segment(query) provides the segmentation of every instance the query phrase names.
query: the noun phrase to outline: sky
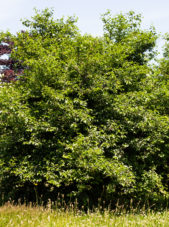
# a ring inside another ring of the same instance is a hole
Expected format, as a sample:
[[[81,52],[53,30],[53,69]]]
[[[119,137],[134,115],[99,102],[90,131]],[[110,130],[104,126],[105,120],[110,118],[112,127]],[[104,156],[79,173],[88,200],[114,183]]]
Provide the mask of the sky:
[[[82,34],[86,33],[91,34],[95,36],[99,36],[103,34],[102,23],[101,18],[101,14],[105,13],[107,9],[110,9],[113,15],[120,13],[126,13],[131,10],[135,11],[137,13],[141,13],[143,17],[143,27],[148,28],[152,25],[154,25],[158,33],[165,34],[163,33],[169,32],[169,0],[104,0],[0,0],[0,31],[4,31],[8,30],[13,33],[14,33],[23,29],[21,19],[30,19],[34,14],[34,8],[41,10],[47,7],[54,9],[54,17],[59,18],[63,16],[75,16],[79,18],[77,24]]]

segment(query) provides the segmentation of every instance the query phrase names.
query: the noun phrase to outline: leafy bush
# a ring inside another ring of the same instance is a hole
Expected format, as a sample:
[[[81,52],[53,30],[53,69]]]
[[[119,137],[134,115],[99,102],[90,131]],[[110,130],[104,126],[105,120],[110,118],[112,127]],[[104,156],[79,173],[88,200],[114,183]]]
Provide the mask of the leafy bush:
[[[148,30],[141,30],[141,16],[131,12],[125,15],[120,14],[114,17],[108,12],[102,16],[104,27],[104,37],[93,37],[87,34],[81,35],[75,24],[77,19],[70,17],[66,20],[62,19],[54,20],[52,11],[46,9],[39,14],[38,10],[32,20],[27,20],[22,23],[26,26],[26,31],[11,35],[10,39],[15,43],[10,57],[24,67],[24,72],[19,76],[19,80],[14,83],[3,84],[0,90],[0,159],[1,193],[5,194],[7,200],[10,196],[14,199],[23,198],[27,200],[34,200],[40,198],[45,201],[49,198],[54,199],[59,191],[70,197],[79,197],[82,203],[87,203],[88,198],[95,203],[101,197],[108,201],[112,198],[136,198],[158,200],[159,197],[168,195],[168,163],[169,155],[168,151],[169,143],[168,90],[167,82],[160,74],[160,68],[154,68],[148,63],[154,58],[155,54],[154,48],[158,37],[153,27]],[[5,33],[1,33],[1,40],[5,38]],[[13,186],[9,186],[8,182],[12,182]]]

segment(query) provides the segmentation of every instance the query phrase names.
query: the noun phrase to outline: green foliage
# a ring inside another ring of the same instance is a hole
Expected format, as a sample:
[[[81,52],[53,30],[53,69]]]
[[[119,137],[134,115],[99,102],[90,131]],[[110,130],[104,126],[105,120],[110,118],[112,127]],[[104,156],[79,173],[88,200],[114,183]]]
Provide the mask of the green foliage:
[[[38,10],[32,20],[27,20],[23,22],[27,29],[11,37],[15,47],[12,52],[12,57],[24,66],[24,71],[17,82],[9,84],[3,84],[0,89],[0,162],[1,168],[0,172],[2,193],[6,190],[5,183],[8,179],[13,179],[15,189],[8,192],[7,197],[11,196],[16,199],[18,191],[29,200],[34,200],[33,196],[29,196],[32,188],[35,188],[35,194],[44,198],[53,197],[57,192],[61,191],[70,196],[79,196],[84,204],[89,196],[96,201],[100,196],[105,199],[131,196],[136,199],[139,197],[157,200],[160,195],[168,196],[168,178],[169,172],[167,166],[169,157],[168,148],[169,135],[168,96],[169,92],[166,80],[160,76],[160,68],[156,69],[149,66],[149,61],[153,59],[155,53],[154,49],[157,36],[154,29],[141,30],[141,16],[131,12],[126,15],[120,14],[112,18],[109,11],[102,17],[105,32],[103,37],[93,37],[89,35],[81,35],[75,25],[76,18],[54,20],[52,11],[46,9],[39,14]],[[0,38],[5,38],[5,32]]]

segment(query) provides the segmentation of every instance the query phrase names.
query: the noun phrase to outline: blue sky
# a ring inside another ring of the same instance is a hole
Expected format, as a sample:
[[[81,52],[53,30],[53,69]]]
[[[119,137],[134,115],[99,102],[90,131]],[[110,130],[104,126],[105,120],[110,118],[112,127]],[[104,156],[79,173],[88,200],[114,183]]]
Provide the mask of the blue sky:
[[[21,24],[20,19],[29,18],[34,14],[33,8],[42,9],[46,7],[53,7],[55,11],[55,17],[59,18],[62,16],[70,16],[75,15],[79,18],[78,25],[80,29],[83,33],[89,33],[95,35],[102,35],[102,23],[100,19],[100,15],[104,13],[107,9],[111,10],[113,15],[122,12],[126,13],[130,10],[134,10],[134,11],[143,15],[143,26],[148,27],[152,24],[156,27],[157,31],[162,33],[169,32],[169,11],[168,13],[169,5],[169,0],[162,0],[158,1],[152,0],[0,0],[0,30],[4,30],[8,29],[12,32],[16,32],[22,28]]]

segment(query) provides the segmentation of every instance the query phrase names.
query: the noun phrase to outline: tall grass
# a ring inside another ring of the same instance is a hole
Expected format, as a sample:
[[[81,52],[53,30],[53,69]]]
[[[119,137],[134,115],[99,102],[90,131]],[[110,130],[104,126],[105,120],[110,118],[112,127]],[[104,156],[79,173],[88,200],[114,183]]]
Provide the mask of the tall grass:
[[[61,208],[51,208],[57,205],[49,202],[46,207],[40,206],[34,206],[31,204],[27,205],[14,205],[9,202],[4,205],[0,208],[0,227],[63,227],[68,227],[81,226],[85,227],[96,226],[104,227],[111,226],[116,226],[120,227],[133,226],[133,227],[142,226],[146,227],[149,226],[169,226],[169,211],[167,210],[155,212],[150,209],[147,210],[143,208],[138,212],[135,207],[128,210],[123,209],[117,206],[116,210],[111,210],[108,208],[103,209],[102,207],[98,208],[92,211],[90,209],[86,212],[77,208],[76,204],[70,204],[70,206],[66,206],[66,205]]]

